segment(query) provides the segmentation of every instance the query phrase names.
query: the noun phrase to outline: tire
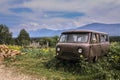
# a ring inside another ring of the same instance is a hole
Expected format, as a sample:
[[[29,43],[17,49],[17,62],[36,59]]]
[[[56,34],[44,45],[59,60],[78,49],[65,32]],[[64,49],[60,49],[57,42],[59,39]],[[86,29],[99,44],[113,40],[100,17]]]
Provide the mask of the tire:
[[[93,63],[97,62],[98,61],[98,57],[96,55],[93,59]]]

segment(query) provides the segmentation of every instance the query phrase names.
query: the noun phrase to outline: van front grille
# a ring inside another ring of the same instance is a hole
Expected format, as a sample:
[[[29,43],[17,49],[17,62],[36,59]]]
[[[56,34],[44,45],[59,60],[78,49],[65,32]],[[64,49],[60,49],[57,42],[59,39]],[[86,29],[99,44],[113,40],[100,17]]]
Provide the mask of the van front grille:
[[[70,57],[78,57],[78,55],[74,53],[70,52],[63,52],[62,51],[61,56]]]

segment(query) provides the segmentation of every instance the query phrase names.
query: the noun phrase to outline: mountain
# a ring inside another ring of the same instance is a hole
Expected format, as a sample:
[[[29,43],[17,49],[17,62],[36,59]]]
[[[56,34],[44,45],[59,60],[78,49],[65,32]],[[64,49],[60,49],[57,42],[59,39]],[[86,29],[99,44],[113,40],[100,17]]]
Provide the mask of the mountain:
[[[94,23],[90,24],[83,26],[78,27],[74,29],[68,29],[71,30],[94,30],[108,33],[110,36],[120,36],[120,24],[109,24],[97,23]],[[40,29],[36,31],[30,31],[29,33],[31,37],[50,37],[58,35],[58,36],[62,33],[60,32],[66,31],[68,30],[54,30],[43,28],[44,29]]]
[[[77,30],[94,30],[108,33],[110,36],[120,36],[120,24],[107,24],[97,23],[94,23],[90,24],[80,27],[77,28]]]
[[[64,30],[54,30],[43,28],[44,29],[40,29],[36,31],[31,31],[29,32],[31,37],[50,37],[58,35],[60,35],[60,33]]]

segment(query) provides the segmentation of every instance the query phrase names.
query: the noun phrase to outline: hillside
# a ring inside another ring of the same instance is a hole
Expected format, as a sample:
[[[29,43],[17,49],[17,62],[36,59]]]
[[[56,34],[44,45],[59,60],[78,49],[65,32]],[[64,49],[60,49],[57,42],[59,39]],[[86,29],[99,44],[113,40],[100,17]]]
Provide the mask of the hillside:
[[[111,36],[120,36],[120,24],[107,24],[97,23],[94,23],[90,24],[84,26],[76,28],[78,29],[82,30],[80,29],[89,30],[93,30],[105,32],[109,34]]]
[[[71,30],[94,30],[108,33],[110,36],[120,36],[120,24],[109,24],[97,23],[94,23],[90,24],[86,24],[88,25],[78,27],[74,29],[68,29]],[[48,37],[49,36],[50,37],[58,35],[58,37],[61,33],[62,32],[67,30],[54,30],[43,28],[44,29],[40,29],[36,31],[30,31],[29,33],[31,37]]]

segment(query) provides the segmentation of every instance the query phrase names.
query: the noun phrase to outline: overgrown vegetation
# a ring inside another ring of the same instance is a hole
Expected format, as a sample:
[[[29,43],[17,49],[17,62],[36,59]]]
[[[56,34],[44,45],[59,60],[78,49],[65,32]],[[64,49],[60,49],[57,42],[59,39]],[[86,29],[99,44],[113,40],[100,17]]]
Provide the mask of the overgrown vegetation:
[[[38,49],[34,48],[30,49],[21,48],[21,51],[27,54],[17,56],[15,57],[6,59],[5,64],[10,67],[10,66],[15,67],[21,71],[25,73],[32,74],[32,75],[36,75],[41,78],[42,77],[44,77],[46,79],[58,80],[62,79],[79,80],[119,80],[120,78],[120,43],[114,42],[115,43],[111,43],[110,47],[110,51],[109,51],[107,56],[103,57],[102,58],[97,61],[99,62],[94,63],[90,63],[86,62],[83,60],[82,59],[78,62],[64,61],[58,60],[54,58],[55,56],[55,49],[53,48],[46,48]]]
[[[55,46],[57,42],[59,37],[57,36],[53,36],[55,37],[47,37],[35,38],[31,38],[31,41],[39,42],[40,45],[43,46],[47,45],[47,43],[49,47],[55,47]]]
[[[39,76],[40,78],[43,77],[46,79],[58,80],[62,79],[81,80],[119,80],[120,78],[120,42],[120,37],[118,36],[114,37],[110,37],[110,41],[115,43],[111,43],[110,47],[110,51],[109,51],[107,56],[103,57],[100,59],[95,63],[88,63],[81,59],[79,62],[63,61],[55,59],[55,49],[53,48],[45,48],[47,47],[41,48],[26,48],[22,46],[28,46],[30,42],[31,41],[39,42],[40,46],[49,45],[49,47],[54,47],[57,42],[58,36],[52,37],[35,38],[31,38],[30,40],[29,33],[24,29],[22,29],[19,34],[17,38],[12,38],[12,34],[9,30],[9,28],[5,25],[1,24],[0,27],[0,44],[7,44],[10,49],[20,50],[21,51],[26,54],[19,55],[15,57],[7,58],[5,61],[6,66],[10,67],[14,67],[23,72],[26,73]],[[13,45],[17,44],[15,45],[17,46],[12,46]],[[17,45],[21,45],[19,46],[18,47]],[[116,41],[118,42],[115,42]]]

